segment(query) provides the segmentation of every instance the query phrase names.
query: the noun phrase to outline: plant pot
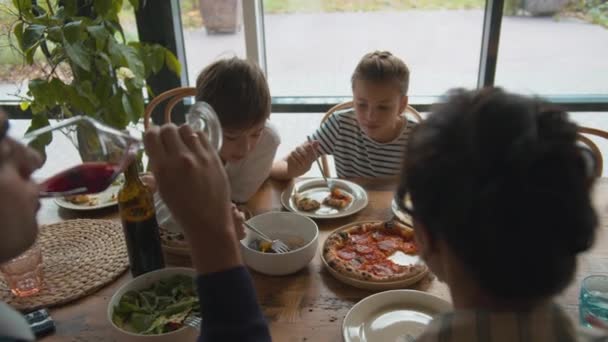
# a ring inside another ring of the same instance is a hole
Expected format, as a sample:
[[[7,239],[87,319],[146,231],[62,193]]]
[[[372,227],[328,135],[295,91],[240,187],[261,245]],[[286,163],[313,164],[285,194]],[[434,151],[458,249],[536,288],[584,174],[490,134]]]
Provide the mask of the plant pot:
[[[242,19],[242,7],[241,0],[199,0],[199,8],[203,22],[208,34],[221,33],[235,33],[240,30]]]
[[[550,16],[555,14],[561,10],[568,2],[568,0],[523,0],[523,9],[529,13],[534,16]]]

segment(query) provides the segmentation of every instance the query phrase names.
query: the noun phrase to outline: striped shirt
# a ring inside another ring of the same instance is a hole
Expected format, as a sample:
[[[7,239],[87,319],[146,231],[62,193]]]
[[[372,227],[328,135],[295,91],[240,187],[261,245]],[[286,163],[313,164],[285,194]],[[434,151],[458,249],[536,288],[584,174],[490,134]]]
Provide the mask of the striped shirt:
[[[465,310],[461,310],[440,315],[434,319],[421,336],[416,339],[417,342],[532,342],[595,342],[608,341],[607,337],[597,330],[575,327],[574,323],[566,316],[565,312],[556,305],[548,305],[530,312],[492,312]]]
[[[388,143],[379,143],[368,137],[358,126],[354,110],[350,109],[337,112],[330,116],[313,135],[313,139],[320,141],[320,153],[334,156],[337,174],[339,178],[350,177],[379,178],[398,175],[400,172],[409,135],[414,123],[406,121],[398,137]]]

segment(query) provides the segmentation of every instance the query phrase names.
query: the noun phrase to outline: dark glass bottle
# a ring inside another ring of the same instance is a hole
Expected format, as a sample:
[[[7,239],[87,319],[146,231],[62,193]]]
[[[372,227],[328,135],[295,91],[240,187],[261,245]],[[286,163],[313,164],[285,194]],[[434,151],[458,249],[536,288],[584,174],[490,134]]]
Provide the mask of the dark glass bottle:
[[[145,184],[140,180],[136,162],[132,162],[125,172],[125,181],[124,185],[118,194],[118,200],[120,215],[126,242],[131,270],[133,277],[164,267],[164,259],[159,234],[159,230],[156,218],[153,196]]]

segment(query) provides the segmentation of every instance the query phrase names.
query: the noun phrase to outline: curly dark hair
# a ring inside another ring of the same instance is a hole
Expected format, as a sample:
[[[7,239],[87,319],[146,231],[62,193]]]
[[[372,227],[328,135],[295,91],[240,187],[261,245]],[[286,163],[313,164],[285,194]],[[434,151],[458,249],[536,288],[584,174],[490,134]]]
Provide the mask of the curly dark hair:
[[[577,126],[569,120],[565,111],[542,100],[508,93],[499,88],[487,88],[474,91],[459,89],[451,91],[444,102],[435,107],[429,117],[414,130],[409,141],[398,196],[402,199],[408,191],[412,199],[414,217],[425,226],[432,239],[443,239],[460,259],[480,286],[496,297],[506,299],[535,299],[557,294],[570,282],[576,268],[576,254],[586,250],[592,245],[597,218],[591,203],[590,190],[593,180],[593,171],[588,152],[577,143]]]

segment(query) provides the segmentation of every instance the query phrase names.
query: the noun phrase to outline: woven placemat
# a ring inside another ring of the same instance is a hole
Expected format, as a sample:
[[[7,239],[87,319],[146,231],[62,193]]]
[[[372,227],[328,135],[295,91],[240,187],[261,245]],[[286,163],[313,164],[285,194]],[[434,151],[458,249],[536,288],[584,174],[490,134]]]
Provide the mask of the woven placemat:
[[[0,300],[19,310],[32,310],[42,307],[49,307],[64,304],[90,294],[116,279],[128,268],[128,257],[124,237],[120,223],[107,220],[97,220],[80,219],[66,221],[41,227],[38,242],[42,248],[44,280],[44,286],[38,294],[20,299],[12,295],[4,279],[0,276]]]

